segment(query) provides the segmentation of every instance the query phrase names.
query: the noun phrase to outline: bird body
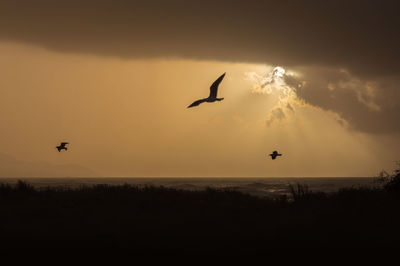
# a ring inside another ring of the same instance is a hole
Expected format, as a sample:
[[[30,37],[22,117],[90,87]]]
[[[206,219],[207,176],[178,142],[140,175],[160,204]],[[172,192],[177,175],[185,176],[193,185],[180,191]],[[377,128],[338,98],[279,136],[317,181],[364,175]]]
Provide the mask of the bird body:
[[[276,151],[272,151],[274,152],[268,155],[271,156],[272,160],[275,160],[277,156],[282,156],[282,154],[280,154]]]
[[[60,142],[62,143],[58,146],[56,146],[56,147],[59,153],[61,150],[66,150],[67,152],[67,148],[66,145],[70,143],[66,142]]]
[[[187,107],[189,108],[197,106],[205,102],[209,102],[209,103],[217,101],[221,101],[225,98],[217,98],[218,87],[221,82],[223,79],[226,73],[225,73],[222,75],[211,85],[210,90],[210,94],[208,98],[201,99],[194,102],[190,105]]]

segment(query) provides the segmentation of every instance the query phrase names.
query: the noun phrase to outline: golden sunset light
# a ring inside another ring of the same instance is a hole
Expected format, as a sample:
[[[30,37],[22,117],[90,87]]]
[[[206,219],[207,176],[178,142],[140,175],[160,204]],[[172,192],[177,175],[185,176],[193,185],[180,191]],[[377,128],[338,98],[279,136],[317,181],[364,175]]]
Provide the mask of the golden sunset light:
[[[400,185],[400,110],[399,1],[325,0],[274,1],[270,0],[231,1],[135,0],[56,0],[0,0],[0,210],[0,236],[8,247],[53,247],[98,247],[122,247],[150,253],[243,252],[263,252],[270,247],[288,248],[308,247],[391,247],[398,243],[400,217],[397,213]]]

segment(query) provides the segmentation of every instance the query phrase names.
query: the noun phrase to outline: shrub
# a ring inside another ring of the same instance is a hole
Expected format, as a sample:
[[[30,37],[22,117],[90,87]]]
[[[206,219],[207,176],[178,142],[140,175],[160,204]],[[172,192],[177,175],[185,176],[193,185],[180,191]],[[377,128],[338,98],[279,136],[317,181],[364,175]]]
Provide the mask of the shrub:
[[[298,183],[295,185],[290,184],[289,186],[289,190],[292,196],[293,200],[296,200],[309,199],[312,194],[312,192],[306,184],[300,184]]]
[[[376,179],[377,182],[383,185],[383,189],[389,192],[400,192],[400,161],[395,164],[397,164],[397,168],[393,170],[392,174],[390,174],[384,170],[380,172],[377,178]]]
[[[29,184],[29,183],[19,180],[18,180],[16,185],[15,187],[16,191],[28,193],[31,193],[36,191],[33,185]]]

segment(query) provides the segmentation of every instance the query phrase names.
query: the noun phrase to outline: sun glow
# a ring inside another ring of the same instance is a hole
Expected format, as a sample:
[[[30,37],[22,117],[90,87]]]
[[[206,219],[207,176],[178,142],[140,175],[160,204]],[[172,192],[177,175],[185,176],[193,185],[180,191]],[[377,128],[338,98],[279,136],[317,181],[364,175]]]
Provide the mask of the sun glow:
[[[302,86],[297,74],[293,72],[289,72],[283,68],[278,66],[276,67],[271,67],[263,71],[266,74],[259,74],[254,72],[246,73],[248,79],[253,82],[252,92],[258,94],[266,94],[270,95],[269,100],[272,101],[272,106],[268,111],[266,121],[267,127],[277,123],[281,124],[285,121],[290,120],[295,115],[297,106],[302,105],[297,96],[297,89]]]
[[[291,79],[296,76],[293,72],[288,72],[283,68],[278,66],[276,67],[267,69],[265,74],[259,74],[254,72],[246,73],[247,79],[253,82],[252,92],[260,94],[267,94],[276,95],[282,99],[287,98],[291,98],[296,96],[296,86],[293,86],[293,84],[288,84],[286,80]]]
[[[286,71],[286,70],[278,66],[279,67],[275,67],[272,73],[273,77],[276,77],[281,78],[285,75]]]

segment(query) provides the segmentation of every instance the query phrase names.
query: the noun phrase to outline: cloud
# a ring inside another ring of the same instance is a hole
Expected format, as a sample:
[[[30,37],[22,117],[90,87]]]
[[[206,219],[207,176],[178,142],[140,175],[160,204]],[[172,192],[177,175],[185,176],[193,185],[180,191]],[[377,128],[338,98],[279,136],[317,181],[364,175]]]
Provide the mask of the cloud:
[[[41,46],[55,51],[120,57],[125,59],[136,58],[187,58],[209,60],[262,63],[281,66],[299,73],[302,77],[285,75],[286,88],[295,88],[297,97],[312,105],[336,112],[356,130],[372,133],[400,133],[400,126],[396,123],[400,109],[399,81],[400,77],[400,37],[397,33],[400,26],[400,2],[396,0],[368,1],[356,0],[325,0],[281,1],[271,0],[227,1],[229,0],[190,2],[179,0],[163,1],[85,0],[52,1],[48,0],[26,1],[3,0],[0,4],[0,41],[24,42]],[[271,90],[272,81],[260,85],[259,90],[266,91]]]
[[[268,113],[266,123],[269,128],[274,122],[281,122],[288,118],[296,113],[295,107],[302,104],[297,95],[297,89],[302,86],[302,82],[296,78],[294,73],[291,73],[280,67],[272,68],[264,75],[253,72],[246,73],[246,78],[254,84],[251,90],[256,94],[266,94],[276,98],[272,108]]]
[[[286,108],[292,112],[295,113],[295,110],[293,106],[289,103],[287,103]]]
[[[314,67],[303,67],[299,68],[295,68],[293,72],[287,71],[280,76],[274,76],[275,70],[273,69],[264,76],[253,72],[246,74],[248,79],[254,82],[252,93],[265,94],[273,96],[278,96],[276,103],[267,116],[267,125],[270,126],[276,121],[283,121],[288,117],[290,113],[296,114],[296,106],[307,104],[305,105],[321,108],[324,110],[331,111],[337,114],[337,122],[345,127],[364,132],[376,134],[400,133],[400,126],[397,122],[400,111],[398,85],[400,80],[396,78],[390,80],[389,78],[377,79],[373,81],[366,79],[362,79],[353,75],[346,70],[334,68]]]
[[[48,0],[26,1],[2,0],[0,6],[0,39],[34,43],[60,51],[86,53],[117,56],[125,58],[140,57],[184,57],[221,60],[268,63],[288,67],[303,65],[327,65],[345,68],[358,75],[378,75],[397,74],[399,70],[400,55],[397,51],[399,44],[398,30],[400,19],[397,12],[400,5],[397,0],[368,1],[354,0],[329,0],[325,1],[313,0],[293,1],[251,0],[244,2],[227,0],[192,2],[177,0],[164,1],[160,0],[149,1],[101,0],[68,0],[52,1]]]
[[[337,113],[341,118],[348,122],[348,125],[355,130],[375,134],[400,133],[400,124],[397,122],[400,111],[400,97],[398,85],[400,81],[399,77],[390,77],[378,78],[373,81],[353,76],[349,72],[338,69],[330,68],[315,68],[310,67],[297,70],[303,74],[301,78],[297,82],[303,82],[303,86],[297,90],[297,97],[309,104],[327,110]]]
[[[285,113],[282,108],[278,107],[277,107],[273,109],[272,109],[268,116],[267,120],[266,121],[267,126],[271,126],[271,124],[275,121],[281,121],[285,119],[286,117]]]

